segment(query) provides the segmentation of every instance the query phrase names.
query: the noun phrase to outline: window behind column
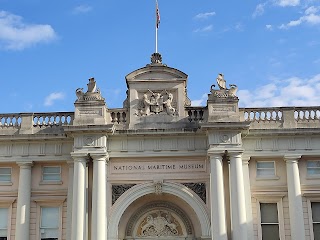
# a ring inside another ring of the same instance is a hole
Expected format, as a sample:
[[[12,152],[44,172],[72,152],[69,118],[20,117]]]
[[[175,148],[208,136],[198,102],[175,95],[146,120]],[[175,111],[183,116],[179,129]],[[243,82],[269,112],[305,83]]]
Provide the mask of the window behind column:
[[[280,239],[279,230],[279,225],[278,210],[277,203],[260,203],[260,212],[261,228],[261,232],[262,240],[276,240]]]
[[[313,229],[314,240],[320,240],[320,202],[311,202],[312,217]]]
[[[58,240],[59,235],[60,215],[60,208],[58,207],[41,207],[40,233],[41,239],[42,240]]]
[[[0,240],[7,240],[8,230],[8,208],[4,208],[0,207]]]
[[[61,181],[61,166],[43,166],[42,169],[42,181],[45,182],[54,182]]]
[[[312,177],[313,176],[319,176],[320,178],[320,160],[311,160],[307,161],[307,175]]]
[[[0,183],[2,182],[7,183],[11,182],[11,173],[12,169],[9,167],[0,167]]]
[[[256,168],[257,174],[256,174],[258,178],[262,178],[275,177],[275,162],[273,161],[257,161]]]

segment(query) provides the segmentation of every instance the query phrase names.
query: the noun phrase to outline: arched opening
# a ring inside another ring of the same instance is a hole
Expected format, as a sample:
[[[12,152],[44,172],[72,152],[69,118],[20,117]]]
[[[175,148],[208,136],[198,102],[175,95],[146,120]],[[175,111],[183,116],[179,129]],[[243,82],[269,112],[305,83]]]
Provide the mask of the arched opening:
[[[152,202],[141,207],[136,211],[131,216],[126,227],[126,235],[125,239],[145,240],[148,239],[159,238],[167,240],[168,239],[194,239],[194,232],[192,223],[186,213],[180,208],[176,205],[168,202],[160,201]]]
[[[182,184],[166,182],[162,184],[162,190],[161,194],[155,194],[155,183],[146,183],[134,186],[125,192],[115,203],[112,208],[109,216],[108,233],[108,239],[114,239],[178,239],[183,237],[184,239],[203,238],[210,238],[211,232],[210,220],[208,210],[205,204],[197,194]],[[162,231],[170,230],[174,232],[176,228],[180,237],[168,233],[168,236],[151,236],[152,229],[155,230],[154,235],[161,235]],[[148,231],[143,233],[141,231],[148,229]],[[175,225],[169,225],[173,221]],[[157,206],[153,205],[157,202]],[[156,228],[155,224],[159,224]]]

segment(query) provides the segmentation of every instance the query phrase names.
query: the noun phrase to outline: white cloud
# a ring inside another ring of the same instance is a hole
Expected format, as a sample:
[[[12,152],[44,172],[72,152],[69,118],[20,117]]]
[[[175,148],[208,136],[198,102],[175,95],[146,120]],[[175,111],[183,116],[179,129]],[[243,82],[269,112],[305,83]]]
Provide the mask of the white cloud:
[[[283,7],[292,6],[296,6],[300,4],[300,0],[276,0],[275,3],[275,4]]]
[[[234,29],[241,32],[244,31],[244,25],[241,23],[236,23],[234,28],[236,28]]]
[[[286,24],[281,24],[279,27],[279,29],[289,29],[287,28],[298,26],[302,24],[302,23],[306,23],[311,25],[315,25],[320,24],[320,15],[317,15],[313,13],[309,14],[307,14],[303,16],[296,20],[293,20]]]
[[[271,31],[272,29],[273,31],[273,26],[269,24],[267,26],[266,24],[266,29]]]
[[[54,92],[50,94],[45,98],[45,100],[44,105],[47,106],[52,106],[54,103],[54,101],[59,100],[65,99],[63,98],[65,97],[64,93],[60,92]]]
[[[206,19],[212,16],[216,15],[216,13],[214,12],[208,12],[204,13],[200,13],[198,14],[193,18],[198,19]]]
[[[255,18],[255,17],[263,15],[264,11],[264,10],[266,3],[261,3],[257,5],[253,14],[252,15],[253,18]]]
[[[201,106],[205,105],[208,97],[208,94],[203,94],[200,99],[192,100],[191,103],[192,106]]]
[[[308,79],[293,77],[286,79],[275,81],[266,85],[259,87],[251,91],[245,89],[238,91],[238,96],[240,100],[240,105],[246,107],[268,107],[272,106],[276,107],[283,106],[302,106],[319,105],[320,97],[318,93],[320,90],[320,73]]]
[[[23,22],[23,17],[15,15],[5,11],[0,11],[0,48],[8,49],[13,50],[21,50],[39,43],[52,41],[56,38],[56,34],[54,30],[50,25],[34,24],[28,24]]]
[[[200,28],[197,29],[193,31],[195,32],[209,32],[213,30],[213,25],[210,25]]]
[[[73,14],[77,14],[86,13],[92,11],[93,8],[91,6],[87,5],[78,5],[80,6],[76,6],[73,10],[72,12]]]
[[[303,20],[308,23],[313,25],[320,24],[320,15],[310,14],[311,15],[304,16]]]
[[[306,15],[313,14],[317,13],[320,9],[320,7],[310,6],[312,7],[308,7],[305,11],[305,13]]]

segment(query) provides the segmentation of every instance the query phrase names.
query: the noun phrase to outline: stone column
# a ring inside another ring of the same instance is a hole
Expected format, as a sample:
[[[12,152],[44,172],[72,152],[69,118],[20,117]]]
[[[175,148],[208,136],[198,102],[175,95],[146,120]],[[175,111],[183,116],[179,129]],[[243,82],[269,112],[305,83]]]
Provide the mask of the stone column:
[[[72,206],[73,190],[73,186],[74,168],[74,162],[72,161],[67,161],[69,169],[68,178],[68,184],[67,203],[67,239],[71,239],[72,220],[72,210],[73,204]]]
[[[92,207],[91,236],[91,240],[102,240],[106,239],[106,225],[107,221],[106,210],[106,162],[107,156],[104,154],[89,154],[93,161],[93,174],[92,197]]]
[[[224,175],[223,174],[223,169],[222,154],[215,154],[209,153],[210,161],[210,191],[211,219],[211,223],[212,239],[217,240],[227,240],[226,218],[225,213],[224,185],[223,180]]]
[[[30,218],[31,184],[31,172],[32,162],[19,162],[21,163],[17,163],[20,167],[19,179],[18,196],[17,205],[16,222],[16,226],[15,239],[18,240],[28,240],[30,236],[29,232],[30,228],[29,226],[30,224]]]
[[[285,155],[284,159],[286,163],[287,173],[287,182],[288,188],[289,208],[290,224],[291,232],[291,240],[305,240],[305,233],[303,213],[302,200],[301,194],[300,177],[299,175],[298,160],[302,157],[297,155]]]
[[[248,240],[252,240],[254,239],[253,222],[252,210],[251,195],[250,183],[249,168],[249,163],[250,157],[246,156],[247,157],[242,157],[243,168],[244,188],[245,193],[246,209],[246,218],[248,233]]]
[[[246,217],[246,207],[244,183],[242,162],[241,153],[239,152],[229,152],[230,160],[230,177],[231,199],[231,210],[232,214],[231,218],[232,228],[232,240],[241,240],[248,239],[248,233]]]
[[[72,220],[72,227],[71,240],[85,240],[86,238],[85,234],[86,226],[85,216],[86,212],[86,165],[87,159],[86,161],[87,156],[72,156],[74,160],[74,170],[73,187]]]

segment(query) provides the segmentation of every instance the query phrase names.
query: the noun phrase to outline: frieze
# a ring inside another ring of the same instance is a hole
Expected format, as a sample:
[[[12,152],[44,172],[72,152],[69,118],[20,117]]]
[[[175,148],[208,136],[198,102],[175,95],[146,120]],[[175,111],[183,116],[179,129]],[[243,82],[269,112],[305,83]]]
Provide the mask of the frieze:
[[[237,132],[214,132],[214,133],[209,135],[209,144],[213,145],[224,144],[230,144],[237,145],[241,144],[242,140],[241,138],[241,134]]]
[[[150,162],[125,162],[127,163],[111,162],[110,165],[110,172],[113,174],[126,174],[131,173],[135,174],[148,173],[173,173],[202,172],[206,171],[206,164],[204,160],[199,161],[188,161],[180,162],[164,161],[160,163]]]

